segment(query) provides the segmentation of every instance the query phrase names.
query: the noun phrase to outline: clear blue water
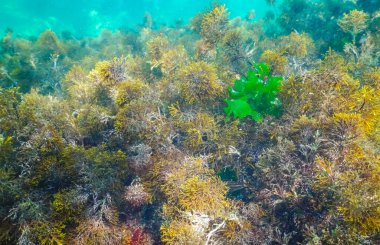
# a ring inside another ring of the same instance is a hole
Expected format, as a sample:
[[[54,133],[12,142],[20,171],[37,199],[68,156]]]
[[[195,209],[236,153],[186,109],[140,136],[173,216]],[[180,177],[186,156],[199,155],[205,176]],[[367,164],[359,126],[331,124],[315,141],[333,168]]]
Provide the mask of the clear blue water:
[[[150,13],[156,23],[170,25],[179,20],[186,22],[197,13],[209,7],[215,1],[207,0],[65,0],[0,0],[0,30],[4,30],[8,27],[12,28],[15,33],[23,35],[34,35],[48,29],[58,32],[69,31],[79,36],[97,35],[101,29],[106,28],[113,30],[123,27],[132,28],[141,23],[146,12]],[[243,17],[251,10],[255,10],[257,18],[262,17],[269,8],[265,0],[226,0],[218,2],[225,4],[231,13],[231,17],[241,16]]]

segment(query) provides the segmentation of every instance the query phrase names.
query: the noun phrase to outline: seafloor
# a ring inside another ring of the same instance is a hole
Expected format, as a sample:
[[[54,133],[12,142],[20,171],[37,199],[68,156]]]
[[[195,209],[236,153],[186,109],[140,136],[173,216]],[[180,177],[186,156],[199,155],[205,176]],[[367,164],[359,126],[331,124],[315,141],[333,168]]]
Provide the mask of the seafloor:
[[[78,36],[69,31],[56,32],[53,28],[34,35],[21,34],[9,27],[0,41],[0,244],[39,245],[81,244],[95,245],[183,244],[187,245],[290,244],[380,244],[380,1],[286,0],[280,2],[267,0],[267,12],[260,17],[253,10],[242,16],[231,16],[227,5],[214,3],[188,20],[165,24],[156,21],[153,14],[146,13],[139,25],[132,28],[105,29],[97,36]]]

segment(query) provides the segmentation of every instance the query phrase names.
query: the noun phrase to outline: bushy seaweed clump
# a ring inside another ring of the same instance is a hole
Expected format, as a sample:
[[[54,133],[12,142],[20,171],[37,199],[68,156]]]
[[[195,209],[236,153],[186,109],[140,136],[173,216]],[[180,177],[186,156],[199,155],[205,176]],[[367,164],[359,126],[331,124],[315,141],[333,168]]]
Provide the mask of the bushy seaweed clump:
[[[251,11],[246,19],[237,18],[229,20],[227,7],[217,4],[195,17],[190,24],[152,29],[154,20],[147,16],[144,25],[132,32],[124,30],[114,33],[106,30],[97,38],[76,39],[68,33],[60,36],[48,30],[36,38],[16,38],[9,29],[1,40],[0,68],[0,244],[9,244],[253,244],[378,244],[380,232],[380,71],[379,66],[380,40],[379,7],[376,1],[334,1],[284,0],[277,10],[278,1],[267,1],[272,10],[261,21],[252,21],[255,17]]]
[[[249,71],[247,77],[239,80],[235,81],[234,87],[229,89],[230,98],[225,100],[228,106],[224,109],[228,117],[233,116],[242,119],[250,115],[255,122],[262,122],[264,115],[280,116],[281,104],[277,96],[280,89],[280,84],[283,79],[282,77],[271,77],[270,68],[265,62],[254,66],[254,70]]]

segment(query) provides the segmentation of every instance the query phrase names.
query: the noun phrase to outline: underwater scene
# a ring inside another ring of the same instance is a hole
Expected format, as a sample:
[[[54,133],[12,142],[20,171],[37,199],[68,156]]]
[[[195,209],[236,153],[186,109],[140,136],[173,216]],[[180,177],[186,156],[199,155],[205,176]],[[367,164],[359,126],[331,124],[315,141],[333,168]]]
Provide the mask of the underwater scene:
[[[65,0],[0,0],[0,245],[286,245],[313,245],[380,244],[380,0],[374,0],[192,0]]]

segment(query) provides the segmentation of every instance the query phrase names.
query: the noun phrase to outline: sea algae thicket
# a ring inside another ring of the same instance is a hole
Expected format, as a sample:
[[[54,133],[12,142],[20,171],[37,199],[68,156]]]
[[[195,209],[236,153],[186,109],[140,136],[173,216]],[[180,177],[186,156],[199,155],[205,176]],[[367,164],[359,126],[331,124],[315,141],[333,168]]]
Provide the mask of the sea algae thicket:
[[[375,0],[339,0],[193,1],[75,1],[6,1],[0,8],[2,34],[0,49],[0,244],[39,245],[184,244],[189,245],[290,244],[380,244],[380,2]]]

